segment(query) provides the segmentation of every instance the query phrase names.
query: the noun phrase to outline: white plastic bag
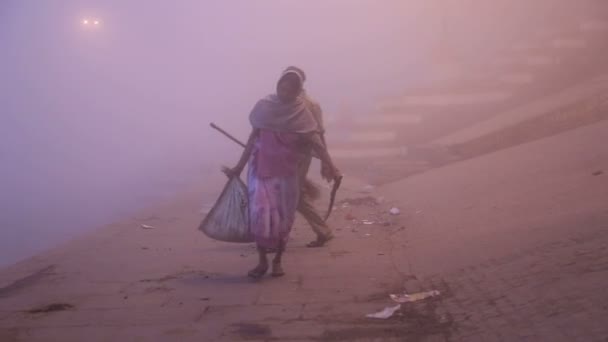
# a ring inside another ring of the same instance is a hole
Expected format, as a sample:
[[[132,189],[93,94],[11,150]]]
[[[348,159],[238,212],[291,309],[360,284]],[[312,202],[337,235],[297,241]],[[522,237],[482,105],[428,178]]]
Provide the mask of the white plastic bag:
[[[237,177],[233,177],[228,181],[219,198],[200,225],[199,228],[204,234],[213,239],[226,242],[243,243],[249,243],[255,241],[250,231],[248,209],[248,193],[246,185]]]

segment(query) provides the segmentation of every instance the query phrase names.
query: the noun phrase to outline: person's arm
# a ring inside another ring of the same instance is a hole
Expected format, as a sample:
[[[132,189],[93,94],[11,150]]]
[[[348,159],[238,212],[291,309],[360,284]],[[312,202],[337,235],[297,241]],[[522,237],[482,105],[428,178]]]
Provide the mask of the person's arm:
[[[321,174],[323,175],[329,172],[332,167],[328,164],[325,162],[321,161]],[[328,151],[329,151],[329,149],[325,139],[325,133],[323,130],[321,134],[320,132],[320,139],[322,143],[325,150]],[[318,155],[316,157],[320,159]]]
[[[236,166],[231,169],[224,166],[223,171],[228,177],[240,176],[248,161],[252,152],[254,143],[259,131],[258,129],[253,129],[249,137],[243,152]]]
[[[310,108],[314,119],[317,124],[319,131],[321,141],[323,145],[327,148],[325,137],[325,133],[323,117],[323,112],[321,107],[318,103],[313,101],[309,99],[310,103]],[[320,159],[320,157],[314,149],[312,152],[313,159],[314,158]]]
[[[313,107],[313,113],[320,130],[319,136],[320,140],[326,151],[329,151],[328,147],[327,142],[325,138],[325,131],[323,117],[323,112],[319,104],[315,104]],[[330,173],[332,167],[325,162],[321,161],[321,174],[324,175]],[[313,151],[313,157],[321,159],[317,152]]]
[[[334,180],[342,176],[341,172],[338,169],[333,162],[324,143],[323,142],[319,133],[315,133],[308,136],[310,142],[313,150],[318,156],[324,166],[322,169],[322,175],[325,179],[329,181]]]

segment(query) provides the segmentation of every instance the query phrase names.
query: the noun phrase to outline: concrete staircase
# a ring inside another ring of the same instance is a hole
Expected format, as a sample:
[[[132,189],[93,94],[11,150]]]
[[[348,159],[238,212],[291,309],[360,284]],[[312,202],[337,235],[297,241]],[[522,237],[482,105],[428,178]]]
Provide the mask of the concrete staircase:
[[[486,121],[495,121],[494,128],[499,129],[508,122],[518,108],[555,94],[565,93],[576,84],[590,82],[598,74],[608,71],[608,21],[590,20],[578,20],[557,29],[540,29],[524,39],[504,47],[491,58],[462,66],[464,71],[460,76],[407,91],[404,95],[386,99],[378,103],[374,113],[357,117],[344,117],[329,128],[330,134],[330,147],[332,154],[340,163],[362,175],[374,178],[379,165],[397,170],[395,177],[408,175],[433,166],[436,160],[450,159],[445,147],[449,137]],[[586,87],[581,91],[568,93],[572,101],[586,95]],[[592,89],[605,89],[603,84]]]

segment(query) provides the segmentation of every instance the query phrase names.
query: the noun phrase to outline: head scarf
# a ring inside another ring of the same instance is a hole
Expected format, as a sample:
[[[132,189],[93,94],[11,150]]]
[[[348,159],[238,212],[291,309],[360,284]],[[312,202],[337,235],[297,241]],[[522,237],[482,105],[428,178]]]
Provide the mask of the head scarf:
[[[320,132],[321,128],[315,118],[303,89],[303,84],[307,77],[301,69],[294,67],[288,67],[281,75],[279,82],[288,74],[293,74],[298,77],[301,86],[300,93],[296,99],[289,103],[285,103],[281,102],[276,94],[270,95],[259,101],[254,107],[250,114],[250,121],[253,127],[259,129],[263,129],[277,132],[304,133]]]
[[[282,75],[282,77],[287,73],[292,72],[297,73],[300,78],[302,82],[302,85],[306,80],[306,76],[305,72],[301,69],[295,66],[288,66],[284,71]]]

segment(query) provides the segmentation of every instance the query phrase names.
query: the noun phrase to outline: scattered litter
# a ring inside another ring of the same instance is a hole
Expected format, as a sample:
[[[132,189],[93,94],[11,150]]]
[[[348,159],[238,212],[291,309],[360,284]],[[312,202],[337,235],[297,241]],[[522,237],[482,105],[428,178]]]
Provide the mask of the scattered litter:
[[[373,221],[365,220],[364,220],[361,222],[365,225],[373,225],[374,223]]]
[[[400,210],[399,209],[394,207],[395,208],[390,209],[389,213],[392,215],[398,215],[400,214]]]
[[[345,203],[342,203],[341,207],[343,208],[347,208],[351,205],[347,202],[343,202]]]
[[[431,290],[433,291],[421,292],[413,294],[390,294],[390,298],[394,301],[401,304],[405,303],[418,301],[433,297],[439,296],[440,292],[436,290]]]
[[[387,319],[391,317],[401,308],[401,304],[391,307],[387,307],[383,310],[379,312],[371,314],[366,315],[366,317],[370,318],[379,319]]]
[[[591,174],[594,176],[598,176],[603,174],[603,171],[601,170],[599,170]]]
[[[344,218],[346,219],[344,220],[352,221],[356,219],[351,213],[347,213],[349,214],[346,214]]]
[[[36,308],[28,311],[28,313],[32,314],[49,313],[53,312],[64,311],[72,309],[74,309],[74,306],[70,304],[60,303],[55,303],[53,304],[47,305],[42,307]]]
[[[153,226],[148,225],[144,224],[141,224],[141,228],[146,229],[155,229],[155,227]]]
[[[362,192],[366,193],[370,193],[373,192],[375,187],[372,185],[367,185],[363,187]]]
[[[366,233],[365,236],[368,237],[372,235],[370,233]]]

